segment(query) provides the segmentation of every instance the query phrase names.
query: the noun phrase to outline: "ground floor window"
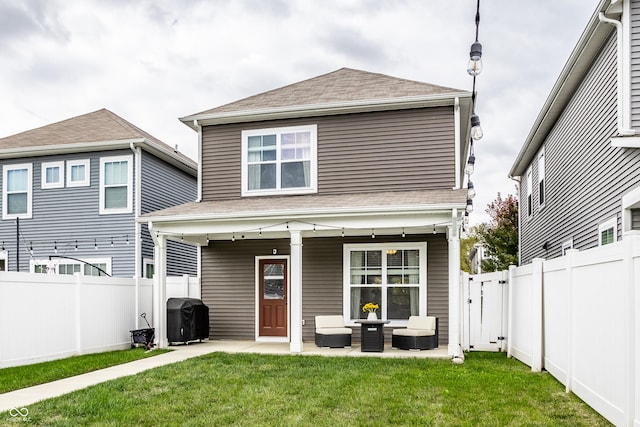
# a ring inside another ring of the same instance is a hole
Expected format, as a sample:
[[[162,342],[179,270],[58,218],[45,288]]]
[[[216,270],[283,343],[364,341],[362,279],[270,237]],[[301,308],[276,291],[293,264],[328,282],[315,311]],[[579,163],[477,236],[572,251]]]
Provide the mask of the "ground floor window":
[[[352,322],[366,317],[367,313],[362,311],[362,307],[369,302],[379,305],[377,313],[379,318],[398,324],[406,322],[411,315],[426,314],[426,242],[416,243],[350,244],[344,246],[344,296],[345,318]]]
[[[99,259],[69,260],[65,259],[59,260],[33,260],[31,263],[31,271],[34,273],[53,274],[72,275],[77,273],[81,273],[85,276],[104,276],[111,275],[111,260],[107,258],[101,258]]]
[[[617,238],[617,219],[618,218],[614,217],[609,220],[599,225],[599,246],[610,244],[615,242]]]
[[[154,259],[144,258],[143,261],[143,277],[145,278],[152,279],[154,274]]]

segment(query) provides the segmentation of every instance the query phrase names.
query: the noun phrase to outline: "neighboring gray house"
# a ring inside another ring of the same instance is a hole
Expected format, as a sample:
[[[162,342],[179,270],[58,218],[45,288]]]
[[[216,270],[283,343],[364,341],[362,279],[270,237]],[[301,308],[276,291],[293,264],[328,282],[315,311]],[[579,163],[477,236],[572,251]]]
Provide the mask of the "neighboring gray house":
[[[452,353],[458,350],[459,328],[458,300],[460,267],[459,234],[468,195],[462,184],[468,152],[471,93],[449,88],[346,68],[267,92],[180,119],[199,133],[199,201],[146,215],[160,253],[168,240],[183,239],[201,247],[202,298],[210,309],[211,338],[288,342],[292,352],[301,352],[302,340],[313,341],[315,315],[342,314],[358,341],[360,329],[355,321],[365,316],[360,307],[369,301],[380,304],[379,317],[390,321],[389,327],[405,325],[410,315],[436,315],[440,320],[440,340]],[[162,320],[157,323],[160,345],[167,344]],[[163,259],[158,259],[157,274],[163,275]]]
[[[195,162],[108,110],[100,110],[0,139],[0,183],[2,190],[0,230],[0,269],[8,271],[98,275],[103,271],[110,275],[124,277],[149,277],[153,272],[154,261],[153,242],[145,226],[136,222],[137,218],[148,212],[195,200],[197,193],[196,185],[197,166]],[[191,246],[178,243],[171,243],[168,271],[170,275],[197,274],[197,250]]]
[[[603,0],[599,4],[544,105],[510,171],[510,176],[520,179],[520,263],[526,264],[536,257],[551,258],[562,256],[568,248],[583,250],[620,240],[627,231],[640,229],[640,84],[640,62],[636,59],[640,53],[640,0],[619,1]]]

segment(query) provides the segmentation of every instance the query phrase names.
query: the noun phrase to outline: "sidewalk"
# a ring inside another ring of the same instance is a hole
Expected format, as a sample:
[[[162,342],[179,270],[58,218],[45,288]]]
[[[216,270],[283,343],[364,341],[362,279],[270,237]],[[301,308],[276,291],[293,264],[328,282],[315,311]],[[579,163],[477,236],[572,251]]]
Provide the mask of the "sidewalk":
[[[137,374],[146,370],[215,352],[241,353],[279,354],[286,355],[290,354],[289,343],[269,343],[250,341],[232,341],[214,340],[188,345],[170,346],[173,351],[154,356],[68,378],[6,393],[0,395],[0,412],[24,408],[33,403],[58,396],[114,379]],[[441,346],[437,349],[425,351],[392,350],[389,344],[385,345],[385,351],[381,353],[361,353],[359,343],[354,343],[353,348],[339,348],[333,349],[316,347],[313,343],[303,343],[303,355],[341,356],[354,357],[416,358],[448,358],[446,346]]]

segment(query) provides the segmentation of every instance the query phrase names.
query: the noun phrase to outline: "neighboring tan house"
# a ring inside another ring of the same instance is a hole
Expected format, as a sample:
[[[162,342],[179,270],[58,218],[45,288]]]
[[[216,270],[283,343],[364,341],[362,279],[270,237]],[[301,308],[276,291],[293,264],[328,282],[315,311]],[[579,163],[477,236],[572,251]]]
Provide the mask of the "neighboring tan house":
[[[7,271],[68,274],[101,275],[106,274],[122,277],[151,277],[154,265],[153,242],[145,226],[135,222],[137,218],[148,212],[195,200],[197,193],[197,166],[195,162],[108,110],[100,110],[0,139],[0,160],[2,192],[0,230],[0,267]],[[197,248],[172,242],[168,275],[197,274]]]
[[[605,0],[600,2],[545,103],[510,171],[510,176],[520,179],[520,264],[527,264],[535,257],[552,258],[561,256],[570,248],[582,250],[621,240],[627,231],[640,229],[640,84],[640,63],[634,59],[640,51],[640,0],[615,1]]]
[[[160,254],[168,240],[183,239],[201,247],[202,300],[210,307],[211,338],[288,342],[292,353],[302,351],[302,340],[313,341],[315,315],[343,314],[348,326],[354,327],[354,339],[359,340],[360,327],[355,321],[366,316],[360,308],[369,301],[380,304],[379,317],[390,321],[388,328],[406,325],[409,315],[431,315],[440,318],[440,342],[453,353],[458,350],[459,330],[457,310],[460,272],[459,235],[466,204],[466,189],[461,189],[468,149],[471,93],[449,88],[345,68],[180,119],[199,133],[199,201],[145,215]],[[158,319],[160,345],[166,344],[163,320]],[[164,258],[157,257],[156,272],[162,277]],[[161,285],[159,300],[165,299]]]

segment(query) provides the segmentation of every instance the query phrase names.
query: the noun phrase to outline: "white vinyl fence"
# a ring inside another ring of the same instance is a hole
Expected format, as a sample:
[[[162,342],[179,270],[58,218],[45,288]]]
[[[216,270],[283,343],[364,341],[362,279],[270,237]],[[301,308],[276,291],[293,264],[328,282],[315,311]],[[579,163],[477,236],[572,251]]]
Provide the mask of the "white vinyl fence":
[[[640,427],[640,234],[626,234],[622,241],[581,252],[572,250],[565,256],[551,260],[535,259],[530,265],[509,269],[509,309],[508,354],[531,366],[534,371],[545,369],[566,386],[566,390],[573,392],[615,425]]]
[[[153,328],[152,309],[153,284],[151,279],[121,278],[0,272],[0,368],[27,364],[82,354],[128,348],[131,342],[130,330],[147,327],[145,321],[138,316],[144,312]],[[167,277],[167,297],[189,297],[200,298],[200,289],[198,277]]]

